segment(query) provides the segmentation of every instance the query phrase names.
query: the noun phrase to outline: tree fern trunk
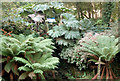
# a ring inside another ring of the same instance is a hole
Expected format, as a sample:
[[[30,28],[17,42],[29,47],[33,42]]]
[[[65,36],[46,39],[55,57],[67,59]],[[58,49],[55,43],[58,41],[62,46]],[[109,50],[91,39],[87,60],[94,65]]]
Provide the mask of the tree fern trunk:
[[[41,81],[41,79],[38,73],[37,75],[37,81]]]
[[[41,74],[41,77],[42,81],[46,81],[46,80],[43,74]]]
[[[103,78],[104,73],[105,69],[105,66],[104,66],[102,71],[101,78],[102,80]]]
[[[101,58],[99,58],[98,70],[98,75],[97,79],[100,79],[100,72],[101,66],[100,61],[101,63]]]

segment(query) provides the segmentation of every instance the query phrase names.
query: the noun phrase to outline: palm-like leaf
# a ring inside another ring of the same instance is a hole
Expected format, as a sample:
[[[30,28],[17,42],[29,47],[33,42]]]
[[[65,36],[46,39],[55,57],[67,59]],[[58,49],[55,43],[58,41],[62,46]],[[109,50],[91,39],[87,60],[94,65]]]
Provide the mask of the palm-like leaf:
[[[5,66],[5,68],[4,66],[5,71],[9,73],[11,69],[13,72],[14,73],[18,75],[18,73],[16,69],[16,64],[15,66],[16,61],[21,62],[25,64],[25,66],[21,66],[17,69],[22,70],[23,70],[27,72],[33,72],[34,70],[34,73],[39,73],[46,70],[53,69],[57,66],[56,65],[59,61],[57,57],[52,57],[52,53],[54,48],[56,48],[52,45],[54,44],[51,39],[45,39],[41,37],[35,38],[34,39],[33,35],[25,36],[21,34],[22,35],[14,35],[14,37],[15,38],[9,37],[4,36],[0,38],[2,41],[0,43],[0,47],[3,49],[0,49],[2,51],[2,55],[5,56],[3,62],[5,62],[5,61],[9,61]],[[36,63],[38,63],[42,66],[40,68],[40,65],[38,69],[38,66],[35,66]],[[24,55],[24,59],[23,57],[18,57],[18,55]],[[9,59],[7,60],[7,57],[9,57]],[[20,79],[22,76],[21,74],[21,76]],[[29,73],[28,74],[29,76]]]
[[[15,57],[13,58],[14,60],[25,64],[25,65],[18,68],[21,72],[21,70],[28,72],[34,72],[34,74],[39,73],[41,73],[42,76],[43,71],[44,71],[56,68],[56,66],[59,62],[59,59],[56,57],[52,57],[52,55],[51,55],[53,51],[54,48],[56,48],[52,45],[54,44],[51,39],[45,39],[41,37],[35,38],[34,38],[31,36],[27,36],[25,40],[24,41],[22,40],[23,41],[20,46],[21,48],[19,49],[23,50],[18,52],[23,53],[25,54],[25,58],[19,57]],[[18,39],[19,41],[19,38]],[[29,73],[28,74],[29,76]]]
[[[80,45],[82,45],[83,52],[84,51],[85,51],[95,55],[99,57],[102,57],[102,60],[107,61],[108,61],[112,60],[115,56],[120,50],[118,47],[119,43],[118,45],[118,38],[116,38],[113,36],[108,36],[100,35],[96,36],[94,40],[93,41],[94,36],[95,35],[91,36],[92,37],[88,39],[86,38],[87,39],[81,42],[80,41]]]
[[[57,66],[56,66],[59,63],[59,59],[57,57],[53,57],[50,54],[46,54],[45,55],[43,54],[43,56],[42,57],[41,56],[39,61],[37,60],[34,61],[35,63],[31,63],[31,62],[28,63],[28,61],[25,59],[24,58],[16,57],[14,58],[15,60],[26,64],[25,65],[18,68],[20,71],[22,70],[27,72],[34,72],[36,74],[36,73],[40,73],[41,75],[43,75],[43,71],[47,71],[47,70],[55,69]],[[39,62],[40,61],[40,62]]]

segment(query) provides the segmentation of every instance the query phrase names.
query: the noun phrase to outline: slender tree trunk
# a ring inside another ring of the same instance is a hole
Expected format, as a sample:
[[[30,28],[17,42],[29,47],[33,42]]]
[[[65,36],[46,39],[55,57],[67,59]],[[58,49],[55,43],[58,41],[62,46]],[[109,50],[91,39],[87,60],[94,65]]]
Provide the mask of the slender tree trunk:
[[[89,18],[86,14],[82,13],[82,16],[85,16],[88,20]],[[83,17],[83,18],[84,18],[85,17]]]
[[[80,20],[80,12],[77,12],[78,16],[78,20]]]
[[[88,8],[88,12],[89,20],[91,17],[90,8],[89,10]]]
[[[80,11],[78,7],[77,6],[77,10],[78,20],[80,20]]]
[[[92,11],[92,18],[94,18],[94,11]]]
[[[97,11],[95,9],[95,19],[97,19]]]
[[[77,1],[76,6],[77,10],[78,20],[80,20],[80,12],[79,3]]]
[[[100,61],[101,63],[101,58],[99,58],[98,70],[98,75],[97,79],[100,79],[100,72],[101,66]]]
[[[100,1],[100,19],[102,16],[102,3]]]
[[[83,19],[84,19],[83,12],[81,8],[79,9],[80,11],[80,15],[82,16],[79,16]]]
[[[93,6],[95,6],[93,2],[91,2],[92,6],[92,18],[94,18],[94,13],[95,7]]]

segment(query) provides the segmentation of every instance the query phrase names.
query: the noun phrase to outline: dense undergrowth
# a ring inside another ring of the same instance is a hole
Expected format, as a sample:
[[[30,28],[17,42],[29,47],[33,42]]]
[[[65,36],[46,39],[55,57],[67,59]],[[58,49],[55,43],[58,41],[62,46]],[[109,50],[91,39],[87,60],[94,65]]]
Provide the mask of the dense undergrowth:
[[[10,10],[5,9],[2,22],[2,30],[1,28],[2,35],[0,35],[0,48],[2,58],[0,61],[2,64],[2,69],[1,76],[2,80],[9,80],[13,81],[20,80],[47,80],[47,81],[52,80],[56,80],[58,81],[62,79],[66,80],[87,79],[115,79],[117,80],[120,76],[120,56],[119,51],[120,53],[119,44],[120,46],[119,36],[118,21],[114,22],[110,22],[110,18],[109,16],[108,21],[104,22],[105,20],[104,18],[107,17],[104,11],[103,19],[92,19],[84,18],[78,19],[75,14],[76,10],[70,9],[65,7],[63,3],[52,2],[50,3],[45,3],[41,4],[37,3],[27,3],[22,4],[18,7],[14,8]],[[111,17],[112,11],[108,11]],[[112,4],[113,3],[106,3],[106,9],[108,4]],[[115,6],[113,4],[112,9]]]

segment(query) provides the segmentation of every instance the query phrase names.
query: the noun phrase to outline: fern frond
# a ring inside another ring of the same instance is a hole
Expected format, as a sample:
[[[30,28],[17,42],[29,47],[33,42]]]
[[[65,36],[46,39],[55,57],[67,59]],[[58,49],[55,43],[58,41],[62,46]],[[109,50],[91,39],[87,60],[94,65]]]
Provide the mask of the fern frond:
[[[39,69],[35,70],[34,69],[34,73],[38,73],[43,74],[43,71]]]
[[[31,69],[30,68],[25,66],[22,66],[18,68],[21,72],[21,70],[26,71],[28,72],[33,70]]]
[[[15,57],[13,58],[16,62],[17,61],[21,62],[25,64],[29,64],[29,63],[26,59],[19,57]]]

